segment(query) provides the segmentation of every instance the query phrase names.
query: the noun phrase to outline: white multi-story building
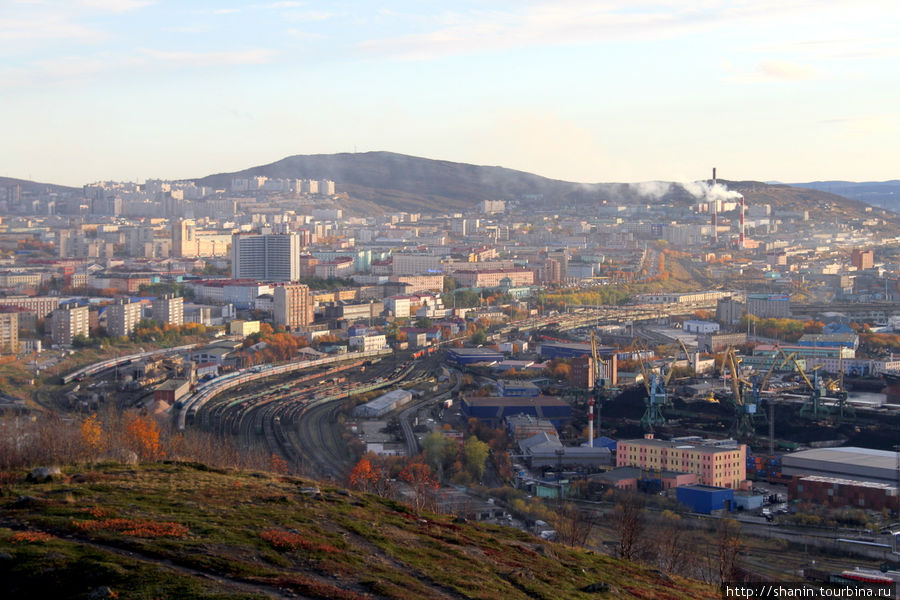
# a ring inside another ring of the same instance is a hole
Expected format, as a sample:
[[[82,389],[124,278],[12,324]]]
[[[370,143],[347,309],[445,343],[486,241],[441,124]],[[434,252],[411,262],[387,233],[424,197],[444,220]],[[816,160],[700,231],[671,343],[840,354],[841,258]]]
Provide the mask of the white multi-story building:
[[[89,310],[87,306],[76,306],[69,304],[55,310],[51,315],[52,326],[51,329],[51,335],[53,343],[59,345],[71,345],[75,337],[80,335],[85,336],[89,336]]]
[[[414,275],[434,273],[439,273],[443,271],[442,257],[426,254],[414,254],[394,253],[392,256],[392,273],[395,275]]]
[[[379,350],[387,345],[386,336],[384,335],[361,335],[357,336],[349,336],[349,344],[350,348],[354,348],[361,351]]]
[[[248,234],[242,233],[232,235],[232,278],[237,279],[252,279],[260,281],[294,281],[300,278],[300,241],[297,233],[266,233]]]
[[[167,294],[156,298],[152,302],[152,318],[160,323],[179,326],[184,324],[184,303],[182,297],[177,297]]]
[[[118,300],[117,302],[106,309],[107,321],[107,331],[110,336],[119,337],[127,337],[134,331],[141,318],[141,307],[139,303],[130,302],[130,300]]]

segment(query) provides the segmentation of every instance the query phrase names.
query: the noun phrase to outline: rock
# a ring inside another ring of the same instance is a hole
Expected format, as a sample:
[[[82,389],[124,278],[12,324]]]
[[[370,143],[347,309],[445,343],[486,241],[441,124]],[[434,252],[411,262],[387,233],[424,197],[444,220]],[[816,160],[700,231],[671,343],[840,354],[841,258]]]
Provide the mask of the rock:
[[[300,494],[307,495],[318,495],[321,493],[319,488],[311,486],[312,487],[302,487],[298,490]]]
[[[5,561],[9,561],[13,559],[12,555],[6,552],[0,552],[0,562]]]
[[[590,584],[582,588],[580,590],[589,593],[602,593],[610,591],[610,584],[603,582],[598,582],[596,583]]]
[[[40,483],[52,481],[58,479],[62,479],[62,475],[61,470],[57,467],[36,467],[28,475],[28,481]]]
[[[118,594],[114,592],[110,587],[106,586],[100,586],[95,588],[88,594],[88,598],[92,600],[101,600],[109,598],[117,598]]]
[[[15,502],[10,505],[11,508],[32,508],[40,506],[42,503],[42,501],[32,496],[23,495],[18,497]]]

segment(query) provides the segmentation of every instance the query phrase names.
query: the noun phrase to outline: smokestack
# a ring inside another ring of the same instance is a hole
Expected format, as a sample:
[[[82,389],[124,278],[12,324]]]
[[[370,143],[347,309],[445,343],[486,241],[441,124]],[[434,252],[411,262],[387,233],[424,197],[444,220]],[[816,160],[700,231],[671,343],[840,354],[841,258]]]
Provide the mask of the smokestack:
[[[740,204],[739,239],[738,244],[739,248],[743,249],[745,241],[745,201],[743,196],[741,196]]]
[[[713,204],[711,213],[711,221],[713,232],[713,242],[718,244],[718,201],[714,198],[712,199]],[[716,169],[717,168],[713,167],[712,182],[712,186],[714,187],[717,181],[716,174]]]
[[[589,447],[593,447],[594,431],[594,400],[592,395],[588,403],[589,410],[588,419],[588,443]]]

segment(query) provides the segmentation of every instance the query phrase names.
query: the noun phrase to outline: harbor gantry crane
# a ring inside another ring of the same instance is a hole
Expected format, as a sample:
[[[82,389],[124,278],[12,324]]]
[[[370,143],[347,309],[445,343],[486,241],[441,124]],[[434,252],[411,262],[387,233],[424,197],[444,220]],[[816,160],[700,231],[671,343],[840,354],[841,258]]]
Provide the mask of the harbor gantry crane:
[[[589,407],[588,424],[589,428],[588,439],[588,443],[589,447],[593,447],[594,433],[594,414],[596,405],[598,413],[598,417],[602,414],[602,406],[605,395],[606,382],[603,376],[603,369],[608,363],[601,358],[597,350],[597,344],[595,332],[591,329],[590,340],[591,356],[593,363],[593,385],[592,394],[588,403]],[[600,428],[600,419],[598,418],[597,423],[598,433]]]
[[[730,375],[733,398],[733,404],[735,412],[734,432],[737,437],[755,437],[756,421],[762,416],[759,410],[759,404],[756,396],[753,392],[753,384],[742,376],[740,365],[740,359],[733,347],[729,347],[723,359],[724,365]]]
[[[666,424],[666,418],[662,412],[662,408],[669,405],[665,384],[667,383],[668,377],[665,379],[657,373],[648,371],[645,364],[642,355],[639,360],[644,385],[648,395],[645,411],[641,419],[641,424],[644,430],[648,432],[653,432],[654,427]],[[672,369],[670,368],[667,374],[669,377]]]

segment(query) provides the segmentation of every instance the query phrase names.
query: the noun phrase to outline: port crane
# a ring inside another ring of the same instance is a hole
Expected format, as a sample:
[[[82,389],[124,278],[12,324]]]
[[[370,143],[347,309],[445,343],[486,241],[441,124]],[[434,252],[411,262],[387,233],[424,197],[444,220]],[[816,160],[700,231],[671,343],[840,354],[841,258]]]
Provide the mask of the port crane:
[[[591,329],[590,340],[591,357],[593,362],[593,385],[592,394],[588,402],[589,408],[588,423],[589,427],[588,440],[589,446],[593,447],[594,433],[594,414],[596,405],[598,413],[598,418],[597,427],[599,432],[600,424],[600,417],[602,414],[602,405],[605,398],[606,381],[603,377],[603,368],[608,365],[607,361],[603,360],[598,353],[595,331]]]
[[[731,380],[735,418],[733,429],[735,434],[740,437],[754,437],[757,422],[765,418],[764,414],[759,411],[760,402],[759,395],[762,385],[756,385],[743,377],[740,366],[741,360],[733,347],[729,347],[723,358],[723,371],[727,370]]]

